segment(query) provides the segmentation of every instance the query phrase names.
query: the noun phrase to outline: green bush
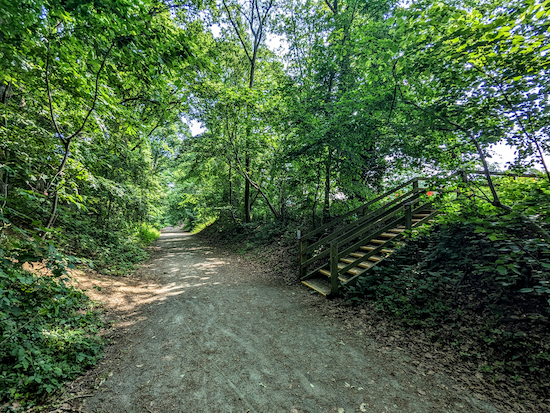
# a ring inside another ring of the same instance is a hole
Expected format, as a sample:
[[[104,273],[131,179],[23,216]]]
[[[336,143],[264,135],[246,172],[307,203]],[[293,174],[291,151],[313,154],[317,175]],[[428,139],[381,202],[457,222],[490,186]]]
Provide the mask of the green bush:
[[[71,266],[71,260],[61,256],[51,247],[47,250],[39,248],[28,241],[10,245],[9,255],[0,249],[0,401],[4,403],[17,401],[25,405],[31,405],[41,397],[58,389],[64,381],[72,379],[88,367],[96,363],[102,353],[103,342],[96,334],[101,326],[99,316],[86,295],[68,284],[69,279],[65,274],[66,268]],[[49,275],[37,275],[23,269],[22,265],[27,260],[45,262],[50,270]]]
[[[140,224],[137,228],[136,234],[137,238],[141,244],[145,246],[156,240],[160,235],[160,230],[152,225],[144,222]]]
[[[83,221],[72,223],[73,227],[64,232],[63,236],[56,237],[58,247],[68,253],[81,257],[87,257],[95,268],[104,273],[118,275],[133,270],[137,264],[147,259],[149,254],[142,248],[157,238],[160,233],[152,224],[139,224],[133,228],[122,225],[115,229],[98,228]]]

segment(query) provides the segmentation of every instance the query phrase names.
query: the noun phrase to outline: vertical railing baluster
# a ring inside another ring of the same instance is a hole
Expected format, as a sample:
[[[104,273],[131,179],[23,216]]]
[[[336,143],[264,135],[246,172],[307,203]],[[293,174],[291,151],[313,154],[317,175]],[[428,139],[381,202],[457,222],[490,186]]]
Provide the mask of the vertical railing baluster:
[[[299,252],[300,266],[299,273],[300,279],[303,279],[307,274],[307,266],[303,265],[303,261],[304,262],[308,259],[306,251],[308,244],[307,240],[305,240],[301,239],[301,234],[299,230],[298,232]]]
[[[412,228],[412,202],[411,202],[404,204],[405,212],[405,229],[407,230],[411,230]]]

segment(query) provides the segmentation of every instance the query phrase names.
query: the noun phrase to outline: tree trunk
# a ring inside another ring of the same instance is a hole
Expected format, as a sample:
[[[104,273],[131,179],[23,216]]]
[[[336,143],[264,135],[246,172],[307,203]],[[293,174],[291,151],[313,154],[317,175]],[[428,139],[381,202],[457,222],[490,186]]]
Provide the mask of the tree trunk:
[[[232,190],[232,167],[231,160],[229,160],[229,196],[228,203],[231,208],[233,203]]]
[[[250,183],[249,179],[245,179],[245,183],[244,204],[245,222],[250,224],[251,220],[251,215],[250,192]],[[247,152],[245,158],[245,167],[246,175],[249,176],[250,170],[250,158]]]
[[[324,204],[323,219],[327,222],[330,217],[330,187],[331,169],[332,155],[331,157],[332,152],[329,147],[327,160],[325,166],[325,187]]]
[[[470,138],[476,147],[479,156],[482,162],[484,173],[488,183],[493,198],[492,205],[509,213],[513,212],[513,209],[509,206],[502,203],[497,193],[489,171],[485,156],[479,143],[475,137],[470,135]],[[520,213],[517,214],[523,222],[525,226],[542,237],[545,241],[550,242],[550,234],[543,228],[528,217]]]

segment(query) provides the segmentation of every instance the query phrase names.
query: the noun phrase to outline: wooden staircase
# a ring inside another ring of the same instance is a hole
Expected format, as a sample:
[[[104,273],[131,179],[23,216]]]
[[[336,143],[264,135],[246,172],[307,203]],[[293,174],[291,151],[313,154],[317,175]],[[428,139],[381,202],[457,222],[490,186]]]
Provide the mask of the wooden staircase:
[[[431,203],[426,196],[426,189],[419,187],[419,181],[426,181],[426,178],[415,178],[384,194],[358,208],[343,215],[300,238],[300,276],[302,284],[329,298],[337,296],[340,286],[344,284],[351,285],[367,272],[394,252],[395,247],[402,245],[406,235],[420,226],[430,221],[439,212],[432,208]],[[376,204],[383,204],[376,209]]]

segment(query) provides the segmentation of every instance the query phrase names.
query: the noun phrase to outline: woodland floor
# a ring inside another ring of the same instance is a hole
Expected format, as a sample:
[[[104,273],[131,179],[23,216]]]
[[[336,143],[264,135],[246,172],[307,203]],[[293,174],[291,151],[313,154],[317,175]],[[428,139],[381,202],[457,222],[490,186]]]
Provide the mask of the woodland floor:
[[[418,337],[405,337],[389,327],[387,331],[373,325],[365,309],[342,306],[338,301],[329,301],[299,285],[249,256],[212,246],[208,240],[172,228],[164,230],[152,250],[152,258],[136,273],[127,277],[112,277],[97,275],[77,275],[80,287],[86,289],[92,298],[103,302],[109,326],[103,333],[110,341],[104,358],[97,367],[65,387],[66,394],[58,400],[55,411],[79,411],[92,413],[155,412],[312,412],[502,412],[543,411],[536,401],[520,405],[512,402],[505,388],[498,389],[448,357],[436,347]]]

